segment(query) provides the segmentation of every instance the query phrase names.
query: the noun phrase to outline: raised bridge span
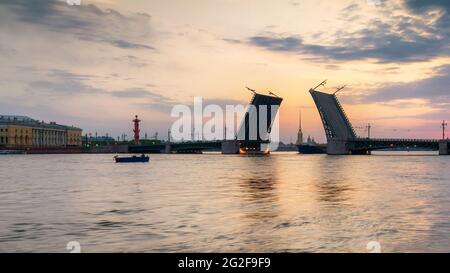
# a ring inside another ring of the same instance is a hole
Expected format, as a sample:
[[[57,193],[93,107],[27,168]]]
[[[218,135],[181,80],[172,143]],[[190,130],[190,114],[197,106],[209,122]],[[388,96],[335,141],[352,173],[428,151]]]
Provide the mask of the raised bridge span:
[[[310,93],[318,110],[325,132],[327,140],[327,154],[336,155],[359,154],[369,154],[371,151],[389,148],[410,148],[434,151],[439,151],[440,155],[449,155],[450,140],[424,139],[388,139],[366,138],[358,137],[342,106],[336,96],[336,94],[329,94],[311,89]]]

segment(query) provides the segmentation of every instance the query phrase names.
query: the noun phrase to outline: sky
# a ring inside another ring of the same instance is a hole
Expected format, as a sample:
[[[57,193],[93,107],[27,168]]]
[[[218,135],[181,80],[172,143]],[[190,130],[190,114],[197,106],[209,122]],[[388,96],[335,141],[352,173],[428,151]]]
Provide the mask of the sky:
[[[206,103],[225,104],[247,104],[251,97],[246,85],[263,93],[271,91],[284,98],[280,111],[280,135],[284,142],[295,142],[298,128],[298,110],[302,111],[304,134],[313,136],[319,141],[326,141],[319,116],[308,90],[327,78],[328,83],[322,91],[333,92],[340,86],[347,85],[338,95],[357,133],[364,137],[367,133],[366,125],[370,122],[372,137],[438,138],[442,135],[441,122],[450,118],[450,0],[342,0],[338,1],[324,0],[221,0],[115,0],[81,1],[80,5],[68,5],[75,0],[0,0],[0,114],[26,115],[36,119],[77,126],[87,133],[116,136],[123,134],[132,135],[132,118],[137,114],[142,119],[141,132],[153,136],[157,131],[161,139],[167,137],[167,131],[175,119],[170,117],[171,108],[177,104],[192,105],[194,97],[202,96]]]

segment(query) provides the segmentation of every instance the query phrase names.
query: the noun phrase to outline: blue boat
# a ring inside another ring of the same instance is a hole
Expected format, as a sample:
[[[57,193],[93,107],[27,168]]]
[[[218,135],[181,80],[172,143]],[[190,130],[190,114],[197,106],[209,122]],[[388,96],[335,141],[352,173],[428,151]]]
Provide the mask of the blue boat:
[[[123,157],[115,156],[114,158],[116,163],[135,163],[144,162],[142,163],[149,162],[150,157],[143,154],[140,156]]]

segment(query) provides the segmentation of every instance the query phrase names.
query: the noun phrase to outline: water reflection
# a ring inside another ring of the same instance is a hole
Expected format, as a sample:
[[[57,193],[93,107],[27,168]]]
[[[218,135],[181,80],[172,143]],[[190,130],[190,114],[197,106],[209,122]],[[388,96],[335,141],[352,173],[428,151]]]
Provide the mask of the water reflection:
[[[278,167],[279,161],[274,157],[260,156],[262,157],[251,157],[243,158],[240,170],[247,170],[241,174],[237,182],[239,187],[239,200],[241,204],[242,215],[241,220],[242,225],[239,231],[242,234],[246,234],[244,240],[239,244],[244,244],[247,251],[269,251],[272,249],[280,249],[280,235],[273,232],[274,228],[280,220],[279,217],[281,213],[280,208],[279,187],[280,183],[278,171]]]
[[[277,177],[276,160],[272,160],[265,157],[251,157],[245,160],[242,169],[247,171],[241,174],[240,181],[239,185],[248,198],[253,201],[272,201],[267,199],[272,199],[276,197],[274,192],[277,182]]]
[[[351,171],[353,167],[348,165],[344,157],[336,156],[326,156],[320,158],[312,171],[317,175],[315,182],[317,197],[318,201],[321,202],[329,203],[333,205],[341,206],[350,201],[354,187],[351,185],[352,181]]]
[[[277,176],[276,160],[273,159],[266,156],[244,158],[241,168],[243,170],[247,170],[240,175],[238,184],[242,193],[242,198],[243,206],[247,208],[248,213],[246,215],[248,218],[260,221],[276,217],[277,213],[276,208],[276,204],[278,201],[278,197],[276,193],[276,188],[278,183]],[[253,210],[252,207],[257,207],[257,210]]]

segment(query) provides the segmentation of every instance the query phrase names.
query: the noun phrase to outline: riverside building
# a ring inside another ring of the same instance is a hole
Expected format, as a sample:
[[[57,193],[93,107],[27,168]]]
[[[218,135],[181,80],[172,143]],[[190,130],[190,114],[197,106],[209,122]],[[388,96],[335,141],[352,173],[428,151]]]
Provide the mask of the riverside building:
[[[0,115],[0,147],[10,148],[59,147],[73,147],[82,145],[82,129],[76,127],[57,124],[54,122],[47,123],[24,116]]]

